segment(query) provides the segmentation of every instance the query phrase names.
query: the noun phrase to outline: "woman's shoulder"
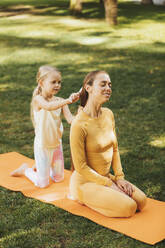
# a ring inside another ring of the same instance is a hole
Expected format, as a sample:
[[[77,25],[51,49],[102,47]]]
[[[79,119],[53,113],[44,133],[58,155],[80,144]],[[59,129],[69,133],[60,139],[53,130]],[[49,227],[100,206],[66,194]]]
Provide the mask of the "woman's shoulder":
[[[79,108],[78,112],[75,117],[72,123],[74,123],[78,125],[81,125],[85,120],[82,109],[80,110]]]
[[[84,129],[85,125],[86,127],[87,120],[86,115],[85,117],[84,113],[82,109],[79,109],[77,114],[71,124],[72,127],[76,127],[80,129]]]
[[[104,113],[108,115],[112,118],[114,118],[114,114],[113,114],[112,110],[106,107],[103,107],[102,110]]]

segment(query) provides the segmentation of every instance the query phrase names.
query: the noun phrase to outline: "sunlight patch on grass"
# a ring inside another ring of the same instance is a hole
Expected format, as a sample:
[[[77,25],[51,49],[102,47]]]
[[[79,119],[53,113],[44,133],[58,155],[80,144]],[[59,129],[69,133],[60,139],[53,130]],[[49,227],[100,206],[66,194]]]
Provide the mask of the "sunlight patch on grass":
[[[43,62],[44,64],[50,61],[51,51],[47,50],[43,48],[23,48],[19,50],[17,50],[13,52],[9,55],[3,56],[0,61],[3,62],[4,65],[7,64],[15,63],[16,60],[18,65],[19,62],[20,64],[26,62],[26,64],[31,63],[29,64],[36,62],[42,63]]]
[[[31,13],[25,13],[21,15],[14,16],[10,16],[5,18],[1,18],[1,24],[3,27],[3,22],[9,26],[5,25],[4,29],[5,28],[11,28],[15,25],[17,25],[19,29],[19,24],[20,26],[20,27],[26,25],[26,27],[30,26],[31,24],[31,28],[36,27],[34,26],[39,25],[41,28],[41,25],[48,24],[46,23],[52,24],[56,19],[55,17],[45,16],[47,17],[40,15],[34,15]],[[21,20],[19,23],[19,17],[17,21],[17,16],[18,16],[22,19],[23,19],[24,16],[24,20],[25,18],[24,22]]]
[[[87,27],[91,27],[92,24],[90,24],[92,23],[84,20],[83,21],[81,20],[70,18],[58,18],[56,21],[56,23],[63,24],[66,26],[73,27],[81,28],[82,27],[86,28]]]
[[[105,37],[79,37],[79,39],[77,39],[77,41],[79,44],[86,45],[95,45],[104,43],[109,39]]]
[[[24,10],[33,8],[33,6],[31,5],[20,4],[20,5],[9,6],[11,7],[8,9],[21,10],[19,9],[24,9]]]
[[[150,145],[155,147],[164,148],[165,146],[165,136],[160,136],[162,137],[158,137],[153,140],[150,142],[149,143]]]
[[[148,45],[153,45],[148,49],[156,49],[157,52],[163,52],[165,48],[157,43],[155,48],[155,43],[160,41],[160,40],[165,42],[165,30],[163,24],[154,22],[154,20],[150,21],[141,21],[135,24],[130,25],[130,28],[110,29],[105,24],[104,29],[105,34],[99,33],[98,28],[98,24],[100,30],[100,22],[96,21],[95,22],[84,20],[80,20],[72,18],[51,17],[36,16],[30,15],[21,15],[25,22],[26,30],[22,23],[22,19],[16,18],[12,25],[6,26],[5,27],[1,26],[0,29],[1,34],[15,35],[16,37],[27,38],[39,38],[43,40],[49,39],[53,41],[56,40],[61,39],[63,43],[70,42],[79,44],[84,46],[103,45],[108,49],[121,48],[121,49],[134,47],[138,49],[139,45],[147,49]],[[76,30],[69,35],[68,36],[68,31],[73,28]],[[15,17],[8,17],[8,21],[14,20]],[[51,45],[47,44],[46,47],[53,47],[53,42]],[[26,18],[29,21],[26,24]],[[42,24],[42,30],[39,28]],[[61,32],[60,27],[64,29]],[[88,27],[91,29],[85,29]],[[99,34],[97,36],[95,32]],[[32,44],[33,47],[33,41]]]
[[[24,31],[20,33],[18,37],[23,37],[28,38],[26,37],[31,38],[37,38],[35,37],[45,39],[47,38],[45,37],[49,38],[48,37],[50,38],[50,36],[53,36],[54,39],[55,35],[55,32],[46,30],[32,29],[34,30]],[[44,38],[43,37],[44,34]]]
[[[0,92],[6,91],[8,89],[12,89],[14,86],[14,84],[10,83],[4,83],[2,84],[1,82],[0,87]],[[6,77],[6,82],[8,79],[7,80],[8,76],[6,76]]]
[[[29,18],[29,15],[27,14],[21,14],[23,15],[18,15],[10,17],[10,19],[15,20],[20,20]]]
[[[12,232],[8,235],[4,236],[6,237],[1,238],[1,244],[5,245],[2,247],[5,247],[7,243],[9,245],[10,243],[10,247],[18,247],[18,243],[21,242],[22,242],[22,248],[23,246],[23,245],[27,236],[29,236],[29,238],[32,233],[34,234],[35,232],[36,237],[38,237],[42,234],[39,233],[41,233],[41,229],[39,228],[32,228],[28,230],[17,230],[16,232]],[[36,244],[37,246],[37,241]]]
[[[50,7],[46,8],[47,7],[40,9],[41,8],[37,9],[34,9],[32,13],[33,14],[44,14],[44,13],[56,11],[56,9],[59,9],[56,7]],[[62,12],[63,14],[63,11]]]
[[[138,43],[139,45],[139,40],[136,40],[138,41],[131,39],[119,38],[115,39],[117,38],[111,38],[113,39],[109,39],[109,42],[106,44],[106,48],[128,48],[135,47]]]
[[[160,23],[157,23],[157,22],[153,20],[148,21],[144,20],[146,21],[140,21],[135,24],[131,25],[131,27],[127,28],[122,28],[119,33],[120,33],[121,36],[126,36],[129,40],[129,38],[133,38],[145,41],[147,41],[150,43],[157,40],[165,40],[165,31],[164,24]]]

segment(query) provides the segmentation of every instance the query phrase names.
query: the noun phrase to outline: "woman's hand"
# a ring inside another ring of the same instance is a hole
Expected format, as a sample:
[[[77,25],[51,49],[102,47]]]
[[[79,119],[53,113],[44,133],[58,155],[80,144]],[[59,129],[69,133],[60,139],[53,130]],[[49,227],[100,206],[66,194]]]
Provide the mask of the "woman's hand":
[[[131,197],[133,193],[134,190],[131,184],[125,180],[124,179],[120,179],[116,181],[116,185],[129,196]]]
[[[111,186],[109,187],[115,190],[121,192],[119,193],[124,193],[124,194],[126,193],[122,190],[113,182]]]

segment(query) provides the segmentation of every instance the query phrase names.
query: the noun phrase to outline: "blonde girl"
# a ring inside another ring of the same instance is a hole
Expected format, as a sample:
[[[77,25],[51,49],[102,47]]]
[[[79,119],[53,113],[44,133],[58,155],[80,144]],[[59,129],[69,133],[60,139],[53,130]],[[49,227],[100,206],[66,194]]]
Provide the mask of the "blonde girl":
[[[31,116],[35,131],[34,148],[34,152],[36,172],[33,168],[29,168],[27,164],[23,164],[17,169],[10,174],[13,176],[19,176],[23,175],[33,182],[37,187],[43,188],[49,185],[49,176],[55,182],[61,182],[64,178],[64,164],[62,144],[62,139],[63,127],[60,116],[62,111],[68,123],[71,123],[74,117],[69,110],[68,105],[78,100],[79,98],[79,93],[75,93],[71,94],[69,98],[65,99],[55,96],[61,88],[61,74],[55,67],[49,66],[41,66],[38,71],[37,76],[37,82],[38,84],[33,93],[31,104]]]

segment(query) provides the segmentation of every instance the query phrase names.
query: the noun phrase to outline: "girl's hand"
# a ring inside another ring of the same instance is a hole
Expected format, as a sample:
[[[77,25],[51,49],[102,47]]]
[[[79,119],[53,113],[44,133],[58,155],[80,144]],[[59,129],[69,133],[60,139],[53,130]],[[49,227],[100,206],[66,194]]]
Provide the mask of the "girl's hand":
[[[66,100],[68,100],[68,104],[71,104],[72,102],[72,96],[70,94],[70,97]]]
[[[125,180],[124,179],[120,179],[116,181],[116,185],[129,196],[131,197],[133,193],[134,190],[131,184]]]
[[[69,98],[71,101],[71,103],[73,103],[79,100],[80,95],[79,91],[78,93],[72,93]]]

